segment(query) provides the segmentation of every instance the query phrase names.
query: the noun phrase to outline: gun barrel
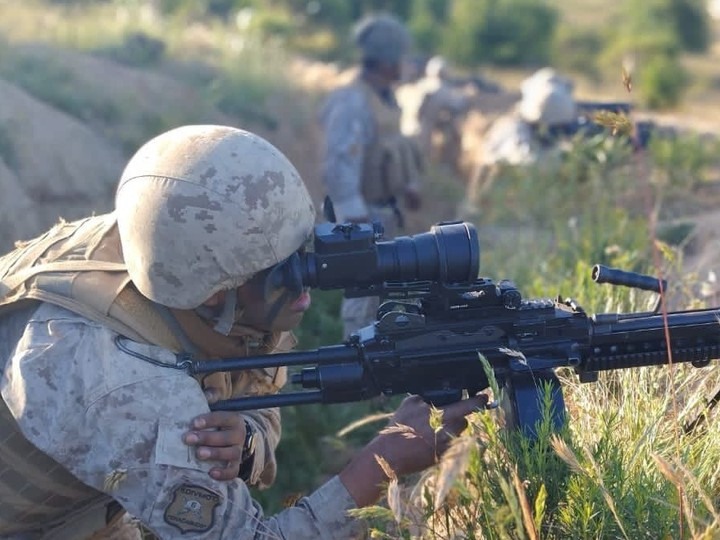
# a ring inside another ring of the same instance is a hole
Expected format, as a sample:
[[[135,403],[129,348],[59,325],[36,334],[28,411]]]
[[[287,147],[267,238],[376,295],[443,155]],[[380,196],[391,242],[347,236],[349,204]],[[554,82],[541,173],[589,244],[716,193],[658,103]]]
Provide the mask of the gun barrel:
[[[597,283],[607,283],[656,292],[660,294],[662,280],[662,291],[667,290],[667,281],[659,279],[655,277],[608,267],[603,265],[597,264],[592,268],[592,279]]]
[[[298,366],[312,364],[321,364],[329,362],[339,363],[356,361],[358,357],[358,349],[349,345],[335,345],[308,351],[304,351],[274,355],[265,355],[234,358],[228,358],[220,360],[198,361],[193,361],[189,369],[191,374],[212,373],[210,372],[258,369],[282,366]]]
[[[297,405],[316,403],[321,403],[323,400],[323,391],[309,391],[307,392],[300,392],[283,394],[252,396],[219,401],[210,405],[211,410],[235,411],[252,410]]]
[[[581,101],[576,103],[578,108],[581,112],[607,111],[617,113],[629,114],[632,109],[632,104],[627,102],[603,102]]]

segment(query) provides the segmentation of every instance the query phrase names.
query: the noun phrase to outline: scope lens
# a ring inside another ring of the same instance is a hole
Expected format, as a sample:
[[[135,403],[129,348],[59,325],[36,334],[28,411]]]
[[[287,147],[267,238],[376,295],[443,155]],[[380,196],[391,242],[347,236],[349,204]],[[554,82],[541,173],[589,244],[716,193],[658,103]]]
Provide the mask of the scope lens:
[[[476,280],[479,270],[479,244],[475,228],[467,223],[444,223],[432,227],[430,232],[411,236],[401,237],[377,244],[378,256],[378,268],[377,275],[380,281],[415,281],[434,280],[444,282],[470,282]]]

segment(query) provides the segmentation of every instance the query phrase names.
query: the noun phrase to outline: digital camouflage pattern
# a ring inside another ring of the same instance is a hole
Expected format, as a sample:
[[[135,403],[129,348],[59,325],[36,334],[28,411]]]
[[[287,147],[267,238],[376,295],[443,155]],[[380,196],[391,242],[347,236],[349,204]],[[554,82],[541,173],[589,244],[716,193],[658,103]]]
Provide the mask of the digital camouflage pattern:
[[[462,91],[449,83],[444,76],[444,64],[441,68],[439,57],[435,57],[428,64],[426,76],[413,83],[404,85],[397,90],[398,100],[402,109],[401,129],[404,134],[415,138],[423,155],[427,156],[434,155],[433,136],[437,133],[442,134],[442,147],[438,153],[438,161],[445,163],[454,168],[457,166],[462,149],[460,123],[469,106],[469,101]]]
[[[193,449],[182,444],[181,437],[194,417],[208,411],[206,399],[197,381],[179,370],[155,365],[127,354],[115,344],[116,333],[83,317],[51,304],[41,304],[25,326],[19,342],[6,359],[0,357],[0,365],[5,364],[0,390],[3,399],[28,440],[88,486],[113,498],[161,538],[175,538],[180,534],[177,517],[181,515],[178,501],[184,493],[182,506],[199,513],[182,536],[191,539],[261,539],[279,538],[336,540],[355,537],[360,525],[345,514],[356,505],[342,484],[336,477],[294,506],[267,518],[241,481],[218,483],[207,474],[212,464],[197,461]],[[131,349],[168,365],[175,364],[175,356],[165,349],[127,341]],[[188,496],[187,485],[206,496],[202,501]]]
[[[386,238],[393,238],[397,232],[395,215],[388,206],[366,198],[368,191],[366,183],[377,183],[387,185],[383,180],[383,172],[379,167],[374,171],[369,169],[368,162],[380,147],[379,140],[385,132],[394,137],[400,135],[400,111],[394,101],[385,105],[386,115],[377,103],[374,107],[369,92],[374,92],[359,78],[351,84],[338,89],[331,94],[321,112],[320,118],[324,128],[325,142],[322,166],[322,174],[326,190],[333,202],[337,219],[341,222],[351,218],[364,218],[384,224]],[[378,305],[376,297],[343,299],[341,310],[345,336],[373,322]],[[419,177],[407,173],[400,183],[404,186],[392,195],[400,199],[406,189],[419,190]]]
[[[51,283],[57,298],[33,298],[43,302],[35,313],[17,322],[24,310],[7,312],[0,322],[0,365],[5,367],[0,385],[12,432],[19,428],[32,449],[47,454],[53,469],[65,470],[86,486],[82,499],[62,499],[68,508],[104,505],[113,498],[162,538],[176,537],[179,527],[187,538],[257,538],[291,536],[298,538],[348,537],[354,525],[344,511],[355,504],[337,478],[293,509],[266,520],[242,482],[216,483],[206,474],[212,464],[198,462],[180,437],[195,416],[209,410],[199,381],[172,367],[177,349],[153,332],[127,344],[168,367],[159,366],[124,353],[114,340],[123,333],[107,321],[120,320],[130,327],[150,327],[159,322],[146,298],[134,291],[127,277],[111,287],[101,279],[95,283],[96,293],[75,306],[60,300],[79,300],[76,284],[83,277],[126,271],[123,255],[133,262],[134,278],[154,295],[155,307],[198,305],[218,290],[238,286],[258,270],[277,263],[297,250],[311,234],[315,211],[296,171],[276,149],[252,134],[220,126],[187,126],[157,137],[137,153],[127,168],[117,195],[118,229],[113,214],[74,224],[63,224],[60,245],[50,233],[3,258],[2,294]],[[260,436],[252,482],[270,483],[275,474],[273,453],[280,431],[277,410],[243,412]],[[269,352],[281,345],[282,335],[270,335],[270,340],[218,334],[198,317],[183,329],[214,335],[210,345],[245,355],[252,341]],[[275,391],[284,382],[284,372],[224,374],[230,395]],[[46,475],[45,481],[0,491],[0,507],[7,509],[30,488],[41,498],[51,478]],[[46,538],[44,529],[57,526],[40,518],[12,539]],[[28,473],[37,469],[33,451],[13,455],[17,469]],[[26,273],[14,263],[21,260],[44,263],[41,274]],[[190,249],[177,260],[169,248]],[[212,350],[193,340],[202,351],[216,358]],[[147,241],[158,253],[148,253]],[[67,270],[72,280],[60,280]]]
[[[363,217],[368,215],[367,205],[362,194],[363,166],[366,149],[372,142],[377,133],[372,110],[367,101],[365,93],[358,84],[351,84],[335,90],[329,97],[321,111],[320,119],[324,132],[324,142],[322,166],[322,175],[326,192],[332,200],[338,221],[342,221],[352,217]]]
[[[496,119],[484,135],[478,158],[477,165],[470,178],[465,205],[460,212],[460,218],[472,218],[472,214],[476,212],[481,200],[501,173],[505,166],[523,166],[548,162],[557,159],[566,141],[559,139],[552,144],[540,140],[538,134],[543,132],[543,128],[574,122],[576,118],[576,104],[572,95],[573,88],[570,80],[560,76],[553,68],[543,68],[524,80],[521,86],[522,98],[513,111]]]
[[[47,302],[70,310],[136,341],[163,347],[175,353],[192,353],[197,359],[231,357],[286,352],[296,344],[290,333],[282,332],[267,334],[245,326],[233,325],[229,336],[216,332],[209,323],[190,310],[175,310],[174,317],[178,325],[168,324],[168,318],[161,315],[163,308],[140,295],[130,282],[123,260],[114,213],[61,224],[44,235],[17,248],[12,252],[0,258],[0,316],[28,299]],[[205,388],[212,388],[219,399],[275,393],[286,383],[285,367],[218,373],[199,378]],[[255,459],[248,483],[262,487],[272,484],[276,474],[275,450],[280,438],[280,412],[274,408],[242,413],[243,418],[252,424],[258,434]],[[101,271],[108,262],[119,271]]]
[[[295,168],[279,150],[257,135],[227,126],[185,126],[165,133],[146,143],[131,159],[124,171],[116,194],[116,212],[125,261],[134,284],[144,296],[167,307],[183,309],[196,308],[218,291],[239,287],[258,271],[271,267],[291,255],[310,237],[315,219],[315,211],[306,188]]]

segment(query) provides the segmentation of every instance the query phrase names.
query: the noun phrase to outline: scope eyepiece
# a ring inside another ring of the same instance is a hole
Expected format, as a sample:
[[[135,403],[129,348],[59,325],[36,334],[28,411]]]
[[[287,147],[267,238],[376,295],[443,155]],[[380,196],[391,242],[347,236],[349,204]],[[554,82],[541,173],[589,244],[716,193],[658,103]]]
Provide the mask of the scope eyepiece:
[[[473,225],[465,222],[445,222],[432,227],[429,232],[410,236],[403,236],[387,241],[382,241],[382,229],[373,224],[340,224],[326,223],[315,226],[314,252],[300,255],[300,268],[303,285],[323,289],[356,288],[382,284],[387,282],[437,281],[448,283],[472,282],[478,277],[480,250],[477,233]]]

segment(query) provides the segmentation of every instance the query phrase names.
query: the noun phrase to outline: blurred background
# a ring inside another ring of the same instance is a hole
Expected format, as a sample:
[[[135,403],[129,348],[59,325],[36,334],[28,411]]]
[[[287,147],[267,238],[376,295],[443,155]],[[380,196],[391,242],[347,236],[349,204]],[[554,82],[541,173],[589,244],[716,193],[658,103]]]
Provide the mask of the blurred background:
[[[352,26],[366,13],[391,11],[407,23],[414,40],[403,87],[410,88],[422,77],[428,59],[440,54],[447,60],[450,84],[466,98],[467,107],[452,120],[453,132],[435,135],[423,191],[425,206],[410,219],[407,232],[421,231],[436,221],[465,217],[479,226],[482,247],[481,274],[514,280],[526,296],[574,296],[589,311],[642,309],[653,302],[643,293],[617,291],[590,283],[591,265],[601,263],[669,277],[672,304],[679,309],[716,303],[720,185],[720,2],[700,0],[563,0],[52,0],[0,0],[0,248],[10,250],[14,241],[33,237],[61,218],[69,220],[111,210],[114,187],[125,162],[145,140],[175,126],[191,123],[224,123],[257,132],[281,149],[299,169],[317,203],[325,196],[319,172],[321,140],[317,111],[329,91],[352,79],[357,58],[350,35]],[[606,120],[604,132],[571,137],[561,160],[506,169],[498,180],[484,186],[481,199],[466,207],[487,128],[518,102],[522,80],[547,65],[571,79],[577,101],[627,103],[626,115]],[[393,409],[390,402],[286,409],[277,485],[258,495],[270,512],[321,482],[345,463],[355,446],[368,439],[377,424],[338,438],[337,430],[365,414]],[[340,341],[340,292],[318,293],[299,333],[303,349]],[[651,531],[672,530],[675,516],[646,502],[626,511]],[[707,490],[716,489],[720,443],[704,442],[705,459],[694,470]],[[633,477],[641,490],[667,482],[657,471]],[[684,388],[702,389],[712,385],[708,377],[687,374]],[[646,122],[658,135],[638,146],[636,126]],[[582,388],[568,401],[576,420],[583,411],[572,406],[594,397]],[[615,441],[619,448],[649,443],[635,432]],[[593,447],[599,426],[577,434],[578,444]],[[664,400],[665,382],[652,380],[647,387]],[[587,494],[609,516],[602,493]],[[654,463],[649,457],[640,464],[650,471]],[[654,439],[662,452],[667,439]],[[667,411],[659,404],[657,419]]]

